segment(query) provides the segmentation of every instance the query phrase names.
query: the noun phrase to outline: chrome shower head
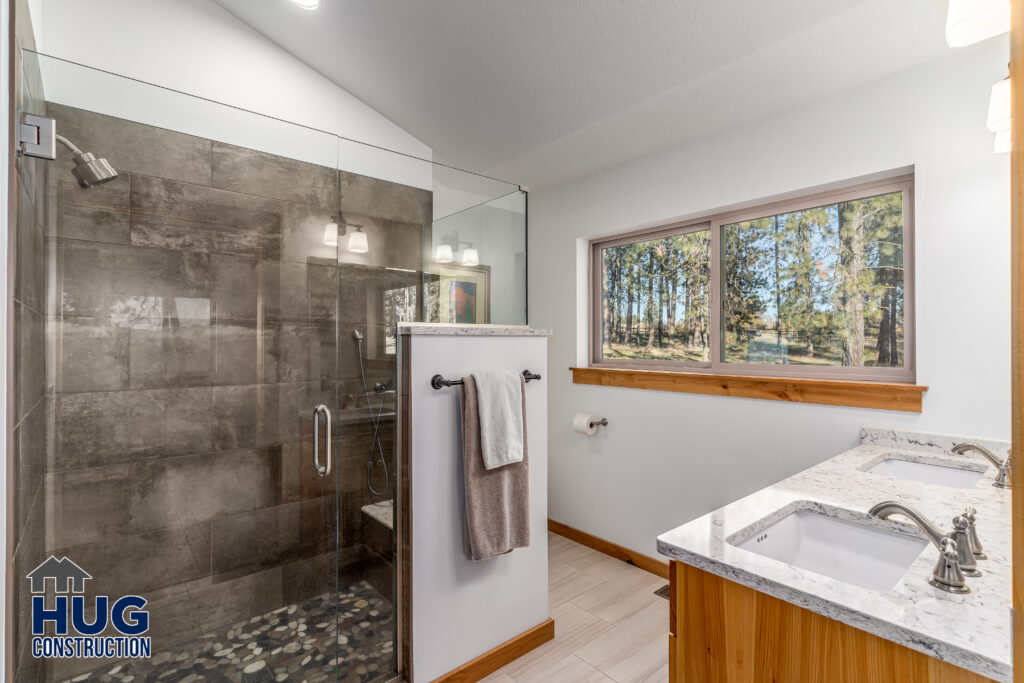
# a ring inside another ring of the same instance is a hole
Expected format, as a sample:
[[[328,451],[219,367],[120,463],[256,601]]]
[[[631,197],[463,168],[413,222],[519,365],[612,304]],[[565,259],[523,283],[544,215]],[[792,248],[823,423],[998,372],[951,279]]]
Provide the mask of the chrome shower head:
[[[66,146],[73,154],[74,166],[71,171],[82,188],[89,188],[110,181],[117,177],[118,173],[105,158],[96,158],[92,153],[84,152],[64,137],[57,134],[56,139]]]
[[[358,329],[354,329],[352,334],[353,340],[359,342],[363,340],[363,335]]]

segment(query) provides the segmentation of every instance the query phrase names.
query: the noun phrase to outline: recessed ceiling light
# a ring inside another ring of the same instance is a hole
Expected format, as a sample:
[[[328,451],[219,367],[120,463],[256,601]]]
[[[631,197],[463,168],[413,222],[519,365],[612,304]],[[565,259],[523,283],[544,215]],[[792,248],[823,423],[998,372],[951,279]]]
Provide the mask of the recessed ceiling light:
[[[292,0],[295,4],[304,9],[310,10],[314,10],[319,8],[321,3],[320,0]]]

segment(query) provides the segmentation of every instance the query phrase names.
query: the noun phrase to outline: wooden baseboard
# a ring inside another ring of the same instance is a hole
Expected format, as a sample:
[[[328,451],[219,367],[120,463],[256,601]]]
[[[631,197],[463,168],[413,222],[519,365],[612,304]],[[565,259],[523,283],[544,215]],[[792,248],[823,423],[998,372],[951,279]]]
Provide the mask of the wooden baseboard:
[[[549,519],[548,524],[549,531],[569,539],[661,577],[667,580],[669,576],[669,563],[634,551],[614,543],[582,531],[562,523]]]
[[[532,628],[452,671],[436,679],[433,683],[474,683],[486,677],[502,667],[554,638],[555,634],[554,619],[550,619]]]

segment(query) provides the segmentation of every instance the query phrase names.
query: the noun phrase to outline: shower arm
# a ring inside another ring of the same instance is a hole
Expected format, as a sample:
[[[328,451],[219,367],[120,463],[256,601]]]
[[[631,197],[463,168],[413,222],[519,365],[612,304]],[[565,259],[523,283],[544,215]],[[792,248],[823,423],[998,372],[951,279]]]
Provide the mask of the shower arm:
[[[79,148],[62,135],[56,134],[55,137],[57,141],[61,143],[76,156],[80,156],[84,154]]]

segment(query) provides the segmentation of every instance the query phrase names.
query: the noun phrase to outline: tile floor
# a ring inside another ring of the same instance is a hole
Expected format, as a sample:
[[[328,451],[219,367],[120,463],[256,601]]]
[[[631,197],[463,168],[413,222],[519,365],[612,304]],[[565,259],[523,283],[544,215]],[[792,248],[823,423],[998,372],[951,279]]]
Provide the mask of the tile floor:
[[[484,679],[487,683],[519,683],[546,682],[569,683],[659,683],[668,681],[668,601],[653,592],[666,584],[666,580],[554,534],[549,534],[549,598],[550,616],[555,620],[556,638]]]

